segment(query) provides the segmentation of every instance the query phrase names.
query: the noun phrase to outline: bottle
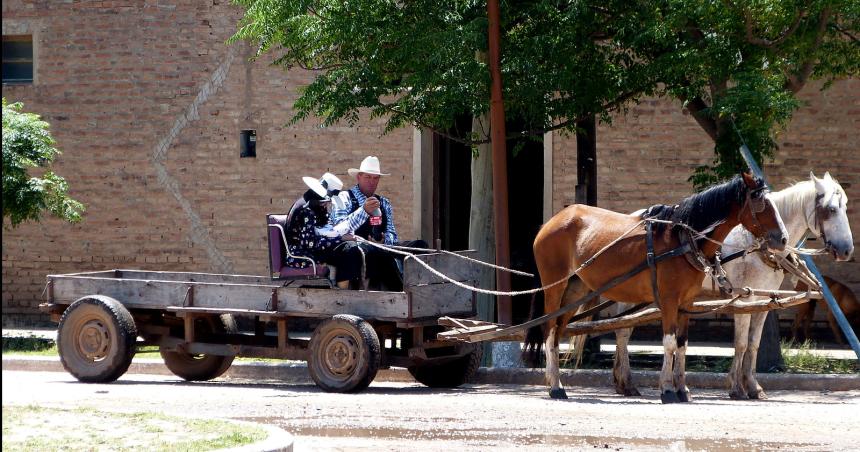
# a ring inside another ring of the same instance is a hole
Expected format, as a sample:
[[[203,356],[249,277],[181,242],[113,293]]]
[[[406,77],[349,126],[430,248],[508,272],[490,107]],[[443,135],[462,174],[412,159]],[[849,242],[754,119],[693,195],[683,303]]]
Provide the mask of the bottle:
[[[382,241],[383,232],[382,229],[382,213],[380,207],[377,207],[370,215],[369,222],[371,226],[371,238],[376,241]]]

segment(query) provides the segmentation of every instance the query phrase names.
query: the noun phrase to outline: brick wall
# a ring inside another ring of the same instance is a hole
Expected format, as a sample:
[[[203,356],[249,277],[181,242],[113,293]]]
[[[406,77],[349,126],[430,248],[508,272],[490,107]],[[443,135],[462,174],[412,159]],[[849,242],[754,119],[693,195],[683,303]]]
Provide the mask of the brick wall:
[[[3,1],[3,34],[33,33],[37,64],[36,84],[2,87],[7,101],[24,101],[26,110],[40,113],[50,124],[62,154],[54,168],[69,181],[72,196],[88,205],[83,223],[73,226],[51,218],[4,232],[2,241],[3,325],[45,322],[36,312],[47,274],[118,268],[258,274],[267,273],[264,213],[285,211],[304,190],[300,177],[332,171],[348,183],[347,168],[356,167],[368,153],[381,156],[383,171],[393,173],[380,184],[382,194],[404,189],[411,200],[412,178],[412,129],[402,129],[382,137],[382,122],[363,120],[357,128],[339,127],[320,128],[316,119],[286,127],[297,87],[308,83],[310,75],[299,71],[287,73],[269,66],[267,60],[249,63],[250,50],[245,44],[225,45],[241,13],[227,1],[53,2]],[[678,103],[647,99],[609,127],[601,125],[598,133],[599,205],[626,212],[658,202],[674,202],[691,193],[686,179],[696,165],[711,161],[713,145]],[[860,194],[860,153],[857,148],[860,112],[860,82],[854,80],[838,83],[824,94],[809,86],[801,95],[811,104],[800,111],[782,138],[777,160],[765,168],[776,187],[804,178],[811,168],[820,174],[827,170],[840,180],[853,201],[848,208],[856,238],[860,233],[860,214],[855,206]],[[553,211],[573,202],[576,170],[575,140],[554,136]],[[397,228],[404,238],[417,237],[411,202],[396,203]],[[860,270],[857,263],[832,266],[824,260],[823,269],[860,291]],[[250,127],[257,130],[257,158],[239,158],[239,131]]]
[[[24,2],[15,0],[3,2],[3,33],[32,33],[37,48],[38,76],[35,85],[2,87],[7,101],[24,101],[26,110],[44,115],[63,154],[53,168],[70,183],[71,195],[88,206],[83,222],[73,226],[48,217],[40,224],[27,224],[3,233],[3,325],[32,322],[48,274],[117,268],[257,274],[267,274],[265,212],[284,212],[306,189],[300,177],[330,171],[350,183],[346,170],[371,153],[381,157],[383,171],[393,173],[379,184],[381,193],[412,185],[412,130],[403,129],[382,137],[381,121],[363,121],[358,128],[336,127],[321,129],[316,119],[287,127],[296,87],[308,83],[309,75],[300,71],[287,73],[262,61],[249,63],[250,50],[245,44],[225,45],[241,13],[226,1],[126,2]],[[250,127],[257,130],[257,158],[239,158],[239,131]],[[403,202],[394,209],[401,236],[414,238],[411,205]]]

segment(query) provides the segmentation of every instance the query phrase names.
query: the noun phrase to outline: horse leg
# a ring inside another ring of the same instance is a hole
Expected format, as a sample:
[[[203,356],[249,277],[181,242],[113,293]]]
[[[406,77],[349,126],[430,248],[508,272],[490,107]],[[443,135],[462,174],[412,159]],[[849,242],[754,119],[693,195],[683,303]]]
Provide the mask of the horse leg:
[[[615,331],[616,341],[616,347],[613,366],[613,382],[617,393],[626,396],[640,396],[641,394],[635,386],[633,382],[629,359],[628,345],[633,329],[633,327],[620,329]],[[617,302],[617,310],[616,314],[623,312],[625,305]]]
[[[679,401],[684,403],[692,401],[692,397],[686,384],[685,375],[685,358],[687,346],[689,320],[689,316],[680,314],[678,323],[677,348],[673,367],[674,375],[674,384],[677,389],[676,391]]]
[[[743,365],[744,359],[747,349],[750,325],[750,314],[736,314],[734,317],[734,341],[735,353],[727,377],[730,389],[729,394],[730,398],[737,400],[747,399],[747,393],[743,386]]]
[[[546,372],[547,382],[550,387],[549,396],[554,399],[567,399],[566,393],[560,381],[559,360],[559,342],[564,334],[567,324],[573,314],[566,314],[550,322],[545,340]],[[567,304],[578,300],[590,292],[584,282],[577,277],[568,280],[567,285],[563,283],[545,290],[545,312],[552,312]]]
[[[743,364],[744,385],[747,390],[747,394],[750,399],[766,399],[767,395],[763,389],[758,383],[755,377],[755,371],[758,351],[764,325],[768,312],[759,312],[752,315],[750,326],[749,341],[748,349]]]
[[[550,386],[549,394],[551,399],[567,399],[566,393],[560,381],[558,337],[557,333],[558,329],[557,322],[552,321],[545,341],[546,371],[547,384]]]
[[[661,402],[665,404],[681,402],[677,396],[673,375],[673,365],[675,353],[677,349],[677,341],[676,337],[677,329],[677,304],[673,305],[674,309],[670,309],[669,302],[661,306],[662,314],[662,323],[664,354],[660,377]]]

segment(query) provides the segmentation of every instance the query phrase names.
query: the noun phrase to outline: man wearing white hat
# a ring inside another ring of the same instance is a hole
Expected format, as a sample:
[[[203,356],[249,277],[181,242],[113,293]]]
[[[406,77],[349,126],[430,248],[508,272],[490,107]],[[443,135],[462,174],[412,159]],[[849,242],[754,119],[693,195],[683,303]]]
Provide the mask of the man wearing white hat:
[[[381,172],[379,159],[375,156],[367,156],[358,168],[352,168],[348,170],[349,175],[356,178],[356,185],[346,191],[345,204],[343,208],[337,208],[333,210],[331,221],[335,230],[342,234],[353,234],[368,240],[387,245],[397,245],[420,248],[427,248],[427,243],[422,240],[399,242],[394,221],[393,208],[389,199],[376,193],[381,177],[390,175]],[[383,284],[390,290],[402,290],[402,273],[394,255],[375,247],[364,244],[363,248],[367,257],[367,274],[372,283]]]

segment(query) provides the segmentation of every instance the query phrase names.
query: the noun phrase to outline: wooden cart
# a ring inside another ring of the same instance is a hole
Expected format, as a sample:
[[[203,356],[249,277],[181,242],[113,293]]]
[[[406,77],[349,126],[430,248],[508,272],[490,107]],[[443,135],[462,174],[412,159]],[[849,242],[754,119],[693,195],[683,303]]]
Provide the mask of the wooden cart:
[[[380,367],[405,366],[418,381],[432,387],[457,387],[473,375],[481,361],[481,346],[436,339],[444,328],[436,324],[440,316],[473,317],[476,313],[474,293],[436,277],[417,262],[418,258],[458,281],[474,285],[477,269],[450,254],[435,253],[405,258],[403,292],[331,289],[328,285],[311,287],[307,281],[289,284],[267,277],[197,273],[115,270],[47,276],[47,302],[39,306],[58,323],[58,349],[64,368],[82,382],[110,382],[125,374],[139,345],[157,345],[168,369],[185,380],[209,380],[224,374],[236,356],[307,360],[311,378],[324,390],[338,392],[360,391],[370,384]],[[322,319],[309,338],[292,334],[291,323],[300,318]],[[236,317],[250,319],[239,323],[253,325],[239,330]]]

